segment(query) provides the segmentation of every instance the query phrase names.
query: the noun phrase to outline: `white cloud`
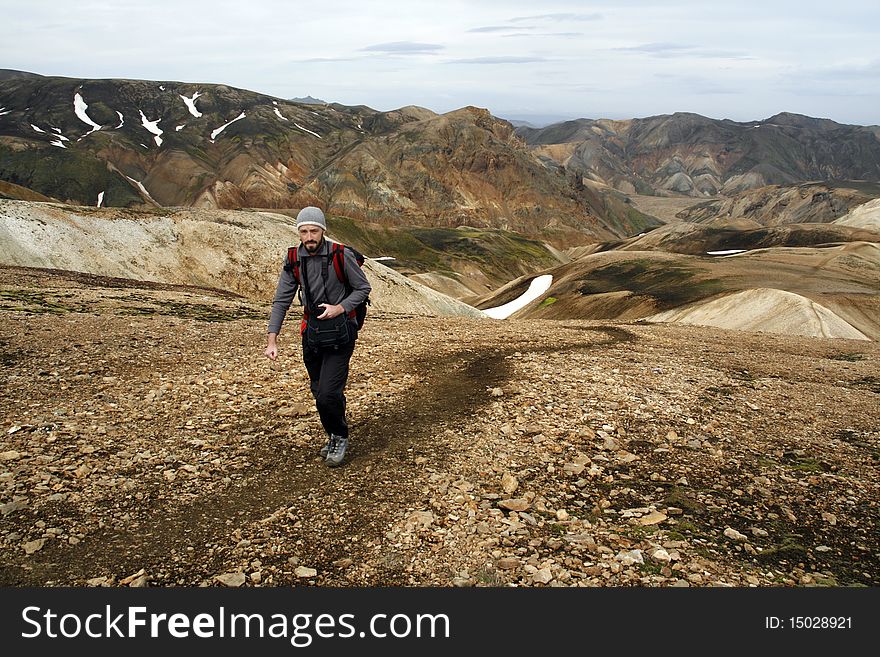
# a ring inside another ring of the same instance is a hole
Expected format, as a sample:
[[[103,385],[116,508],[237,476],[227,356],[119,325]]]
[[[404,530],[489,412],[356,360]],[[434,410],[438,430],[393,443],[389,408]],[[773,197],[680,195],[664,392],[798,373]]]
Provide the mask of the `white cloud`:
[[[364,51],[403,55],[416,54],[433,54],[443,49],[444,46],[437,44],[421,43],[417,43],[405,41],[386,43],[373,45],[360,49]]]

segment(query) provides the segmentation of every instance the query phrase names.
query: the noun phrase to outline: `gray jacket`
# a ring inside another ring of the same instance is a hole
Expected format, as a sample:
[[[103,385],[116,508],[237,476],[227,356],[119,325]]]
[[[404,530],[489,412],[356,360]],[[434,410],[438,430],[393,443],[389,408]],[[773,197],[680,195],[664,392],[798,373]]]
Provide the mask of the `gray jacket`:
[[[326,237],[314,255],[310,254],[301,243],[298,247],[300,277],[306,276],[311,302],[315,307],[322,303],[342,305],[347,314],[367,299],[372,289],[363,271],[349,249],[344,251],[344,269],[351,291],[348,295],[345,286],[338,278],[330,256],[331,250],[331,243]],[[298,288],[293,272],[282,269],[277,286],[268,327],[268,333],[279,333],[285,317],[296,295]],[[322,264],[327,267],[326,290],[321,270]],[[354,329],[357,329],[355,319],[350,319]],[[283,264],[287,264],[286,253]]]

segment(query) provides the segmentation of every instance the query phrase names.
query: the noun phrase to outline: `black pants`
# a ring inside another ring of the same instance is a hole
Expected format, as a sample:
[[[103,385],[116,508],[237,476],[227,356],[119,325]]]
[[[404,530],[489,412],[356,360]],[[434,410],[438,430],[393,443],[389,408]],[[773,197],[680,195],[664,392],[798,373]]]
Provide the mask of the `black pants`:
[[[303,360],[310,379],[310,386],[322,424],[326,432],[346,437],[348,436],[348,426],[345,418],[346,402],[344,391],[349,371],[349,366],[355,344],[353,340],[349,345],[333,350],[312,350],[303,343]]]

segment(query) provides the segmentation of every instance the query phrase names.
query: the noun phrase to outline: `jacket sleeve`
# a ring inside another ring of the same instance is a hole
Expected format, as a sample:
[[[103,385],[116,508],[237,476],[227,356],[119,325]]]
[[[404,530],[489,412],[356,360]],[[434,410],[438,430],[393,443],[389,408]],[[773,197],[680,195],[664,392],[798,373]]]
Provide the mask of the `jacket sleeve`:
[[[350,312],[366,300],[372,290],[371,286],[362,268],[358,264],[354,254],[347,248],[344,252],[344,258],[345,274],[352,291],[339,303],[346,312]]]
[[[288,271],[282,267],[272,306],[268,327],[268,333],[279,333],[286,314],[290,307],[296,294],[298,287],[292,271]],[[285,255],[285,265],[287,260]]]

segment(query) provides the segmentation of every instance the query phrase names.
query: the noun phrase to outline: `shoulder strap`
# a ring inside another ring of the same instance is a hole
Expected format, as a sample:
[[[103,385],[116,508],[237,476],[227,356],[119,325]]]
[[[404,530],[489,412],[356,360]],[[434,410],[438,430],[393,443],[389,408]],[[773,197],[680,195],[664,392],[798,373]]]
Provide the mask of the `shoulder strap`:
[[[289,269],[292,271],[295,280],[298,285],[300,283],[299,268],[300,263],[298,257],[298,247],[290,246],[288,250],[287,260]]]
[[[348,287],[348,281],[345,273],[344,260],[344,252],[345,246],[338,243],[333,243],[332,258],[334,267],[338,280]]]

